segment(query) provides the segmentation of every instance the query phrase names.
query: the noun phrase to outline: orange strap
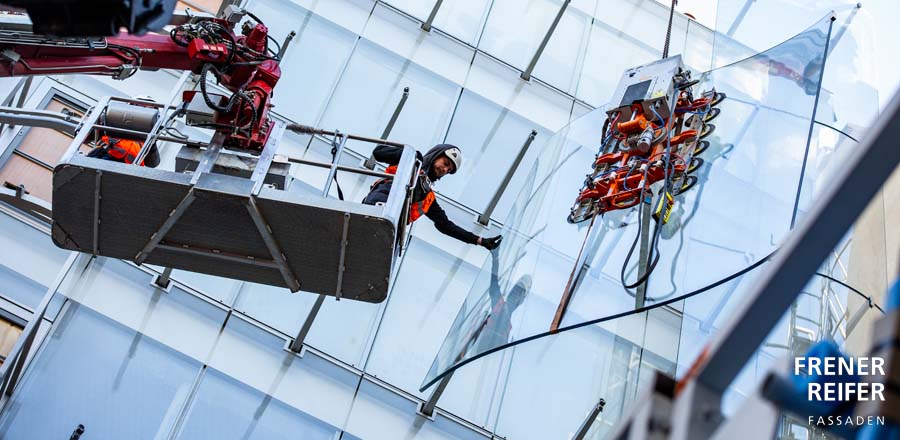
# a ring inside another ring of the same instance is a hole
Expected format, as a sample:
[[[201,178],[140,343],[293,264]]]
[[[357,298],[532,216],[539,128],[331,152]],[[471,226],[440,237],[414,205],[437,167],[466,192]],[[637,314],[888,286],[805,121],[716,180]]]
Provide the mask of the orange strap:
[[[408,222],[411,223],[427,213],[430,207],[435,200],[435,195],[433,191],[429,191],[423,200],[418,202],[411,202],[409,212],[409,218]],[[385,169],[385,173],[395,175],[397,171],[397,165],[391,165]],[[377,181],[370,187],[374,189],[377,186],[392,179],[384,178]]]

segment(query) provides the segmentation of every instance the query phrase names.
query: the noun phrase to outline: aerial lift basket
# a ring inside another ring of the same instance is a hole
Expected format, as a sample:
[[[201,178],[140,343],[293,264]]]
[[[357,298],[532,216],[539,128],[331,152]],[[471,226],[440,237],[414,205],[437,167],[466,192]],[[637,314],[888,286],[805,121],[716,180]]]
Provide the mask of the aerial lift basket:
[[[85,119],[68,150],[53,172],[52,239],[58,247],[83,252],[264,284],[375,303],[385,300],[392,268],[403,243],[411,184],[416,171],[415,150],[406,145],[394,181],[410,183],[394,185],[384,206],[373,206],[316,195],[288,192],[266,181],[285,124],[276,122],[269,128],[272,132],[249,177],[221,174],[214,169],[225,153],[221,151],[222,136],[217,134],[204,147],[194,172],[167,171],[87,157],[77,152],[87,138],[100,132],[135,135],[135,131],[101,124],[110,102],[136,103],[127,99],[104,98]],[[138,133],[147,139],[152,135],[161,140],[178,141],[156,135],[158,124],[148,133]],[[331,168],[331,176],[339,168],[336,163],[316,165]],[[378,171],[358,170],[361,174],[378,175]],[[157,104],[139,103],[143,106],[163,107]]]

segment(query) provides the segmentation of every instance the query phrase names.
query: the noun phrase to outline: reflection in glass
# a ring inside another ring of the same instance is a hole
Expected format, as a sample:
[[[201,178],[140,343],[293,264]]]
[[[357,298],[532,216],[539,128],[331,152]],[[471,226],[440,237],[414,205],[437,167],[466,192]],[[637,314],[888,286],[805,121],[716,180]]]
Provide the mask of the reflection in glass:
[[[715,90],[729,97],[719,104],[720,115],[705,127],[713,131],[694,174],[699,183],[679,196],[669,222],[659,226],[656,250],[660,258],[646,285],[645,297],[642,301],[637,290],[624,288],[622,279],[637,279],[638,258],[626,258],[639,236],[640,207],[610,211],[597,221],[588,237],[588,222],[571,225],[565,219],[597,152],[606,115],[601,107],[562,129],[544,145],[505,223],[505,240],[500,250],[499,284],[509,289],[525,275],[531,276],[531,291],[517,308],[526,319],[517,319],[500,343],[496,334],[482,332],[495,305],[490,300],[491,268],[486,264],[477,278],[423,384],[429,385],[455,366],[514,341],[546,335],[563,292],[571,287],[573,297],[561,322],[561,329],[603,317],[632,312],[635,308],[678,299],[733,278],[763,262],[790,229],[815,97],[817,72],[821,67],[830,21],[826,19],[786,42],[752,58],[700,75],[694,93]],[[573,268],[584,243],[584,264]]]

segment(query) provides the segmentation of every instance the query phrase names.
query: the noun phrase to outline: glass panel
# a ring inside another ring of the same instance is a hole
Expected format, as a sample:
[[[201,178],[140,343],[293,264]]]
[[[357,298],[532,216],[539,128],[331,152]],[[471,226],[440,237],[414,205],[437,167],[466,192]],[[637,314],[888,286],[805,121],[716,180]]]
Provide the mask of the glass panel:
[[[0,422],[0,429],[7,438],[68,438],[80,423],[85,425],[85,435],[94,438],[163,438],[167,436],[200,368],[200,363],[148,337],[140,337],[139,333],[86,307],[71,302],[69,307],[40,352],[33,360],[20,387],[14,394]]]
[[[496,57],[522,70],[525,69],[558,12],[562,4],[560,0],[533,0],[525,2],[518,0],[494,0],[478,47]]]
[[[592,17],[570,6],[565,12],[541,56],[534,70],[534,76],[564,91],[574,94],[581,72],[589,40],[589,35],[591,31]],[[530,58],[525,62],[530,62]]]
[[[383,5],[377,5],[366,27],[363,37],[378,44],[404,58],[427,68],[441,76],[457,84],[463,84],[474,54],[474,50],[438,32],[424,33],[415,21]],[[449,7],[453,2],[445,2]]]
[[[704,74],[695,90],[717,90],[729,96],[718,105],[722,115],[714,119],[715,133],[705,138],[711,145],[699,155],[705,161],[692,172],[698,186],[678,196],[668,222],[659,228],[640,221],[644,208],[609,210],[602,218],[573,225],[564,220],[596,156],[606,115],[602,108],[587,114],[547,141],[505,224],[506,240],[480,272],[423,384],[427,385],[452,366],[499,346],[532,336],[548,334],[563,293],[574,280],[571,303],[559,322],[560,330],[602,317],[614,316],[644,305],[676,300],[682,295],[702,291],[765,260],[790,227],[816,87],[801,78],[787,76],[771,66],[808,65],[822,56],[829,21],[823,22],[774,49],[734,65]],[[643,228],[647,228],[654,270],[647,283],[645,301],[636,301],[636,291],[622,287],[636,278],[638,256],[631,255]],[[584,265],[573,269],[584,246]],[[691,116],[706,117],[710,109]]]
[[[317,440],[333,440],[338,430],[327,424],[291,407],[244,384],[237,382],[214,369],[207,369],[186,416],[185,422],[178,434],[178,438],[189,439],[207,438],[226,439],[294,439],[300,436],[304,439]]]
[[[427,148],[441,141],[459,95],[459,86],[366,40],[361,40],[353,55],[321,122],[320,127],[337,128],[344,132],[373,137],[380,136],[401,98],[404,87],[410,87],[410,93],[404,108],[389,138],[420,148]],[[347,142],[348,147],[368,157],[375,145],[351,140]]]
[[[518,168],[528,170],[542,151],[537,147],[541,140],[549,137],[551,133],[530,121],[468,90],[464,89],[445,142],[459,146],[464,153],[465,164],[458,173],[443,179],[436,187],[440,193],[480,212],[485,210],[507,172],[532,130],[537,129],[539,134]],[[522,186],[526,173],[516,173],[506,191],[510,196],[503,198],[503,203],[497,206],[493,218],[504,218],[510,209],[517,188]]]
[[[519,77],[519,72],[491,58],[479,53],[475,58],[465,85],[467,89],[493,102],[506,111],[511,111],[551,131],[556,131],[568,123],[573,101],[570,97],[538,82],[524,82]]]
[[[294,2],[318,15],[331,21],[358,35],[362,33],[375,2],[372,0],[330,0],[326,1],[312,0],[293,0]],[[253,10],[251,5],[250,10]]]
[[[454,0],[443,2],[433,22],[433,26],[471,45],[475,45],[482,29],[487,11],[492,2],[488,0]],[[435,0],[390,0],[389,3],[424,22],[430,14],[435,4]]]
[[[282,76],[273,96],[276,111],[298,123],[312,125],[316,123],[324,110],[328,97],[340,77],[341,70],[349,57],[357,38],[355,34],[317,15],[286,0],[259,0],[252,3],[250,10],[264,21],[269,29],[270,34],[280,45],[291,30],[297,33],[280,64]]]
[[[424,438],[438,440],[467,440],[488,438],[440,414],[436,414],[434,422],[429,422],[416,413],[416,402],[363,378],[353,404],[353,408],[346,425],[345,431],[359,438],[382,440],[412,438]]]
[[[198,360],[204,360],[211,350],[225,316],[226,312],[176,287],[167,293],[151,285],[151,275],[123,261],[105,258],[96,258],[84,273],[65,292],[70,299],[90,308],[130,328],[140,332],[135,338],[150,337]],[[191,338],[185,338],[184,334],[190,334]]]
[[[659,59],[661,55],[661,45],[648,43],[634,38],[614,27],[600,20],[595,20],[591,32],[584,64],[577,90],[576,96],[592,105],[597,106],[608,101],[620,79],[623,71],[628,68]]]
[[[187,420],[198,428],[211,423],[210,412],[216,413],[217,400],[230,406],[232,399],[222,399],[218,392],[227,392],[241,399],[234,411],[235,425],[240,426],[238,433],[253,431],[254,436],[266,438],[259,429],[276,429],[280,433],[286,432],[279,428],[271,426],[275,419],[291,417],[290,425],[309,425],[312,432],[320,433],[344,424],[351,407],[359,375],[307,351],[302,358],[292,352],[285,350],[286,340],[250,323],[241,316],[232,315],[224,329],[218,344],[208,363],[213,376],[212,383],[200,387],[198,407],[189,417],[197,417],[195,421]],[[183,433],[183,438],[197,438]],[[252,421],[257,416],[262,417],[257,422]]]
[[[33,309],[37,307],[46,292],[48,285],[52,283],[70,252],[55,247],[48,234],[4,214],[0,214],[0,248],[5,251],[0,253],[0,294],[9,299],[23,306]]]
[[[438,347],[451,324],[453,312],[464,299],[466,289],[474,281],[478,266],[455,257],[439,244],[414,236],[411,241],[397,276],[373,346],[365,368],[368,373],[408,392],[417,394],[420,398],[427,399],[429,394],[418,392],[419,379],[426,373],[431,362],[434,347]],[[497,371],[493,370],[493,377],[488,377],[480,383],[466,380],[462,375],[455,377],[440,401],[440,407],[477,423],[484,423],[488,409],[483,407],[490,402],[490,395],[482,399],[484,390],[492,391]]]

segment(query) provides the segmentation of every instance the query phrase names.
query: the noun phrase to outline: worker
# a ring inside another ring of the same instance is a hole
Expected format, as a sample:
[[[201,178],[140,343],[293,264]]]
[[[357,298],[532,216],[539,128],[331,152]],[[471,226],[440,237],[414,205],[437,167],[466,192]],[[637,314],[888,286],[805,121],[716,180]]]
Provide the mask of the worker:
[[[103,135],[100,139],[99,145],[89,152],[88,157],[96,158],[129,164],[133,162],[143,146],[143,142],[135,140],[120,138],[115,138],[108,135]],[[141,165],[154,168],[160,164],[160,156],[154,143]]]
[[[437,202],[431,185],[447,174],[457,173],[462,161],[462,154],[459,148],[450,144],[440,144],[432,148],[423,156],[417,151],[417,157],[422,163],[421,171],[414,189],[409,214],[409,223],[414,222],[423,215],[431,219],[439,232],[469,244],[480,245],[491,251],[500,245],[503,236],[480,237],[460,227],[451,221]],[[389,165],[385,173],[395,174],[403,151],[402,147],[378,145],[373,152],[373,157],[378,161]],[[394,179],[386,178],[375,182],[362,203],[373,205],[386,203]]]

